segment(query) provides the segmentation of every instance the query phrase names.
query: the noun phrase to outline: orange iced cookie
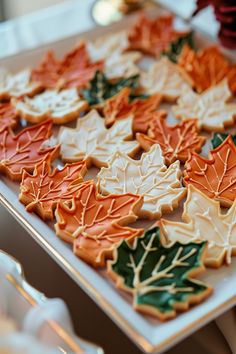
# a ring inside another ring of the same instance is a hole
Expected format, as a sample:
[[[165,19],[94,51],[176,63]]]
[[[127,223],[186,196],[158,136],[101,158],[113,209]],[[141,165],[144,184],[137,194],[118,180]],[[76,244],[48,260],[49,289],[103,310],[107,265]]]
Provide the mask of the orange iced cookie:
[[[191,184],[193,185],[204,193],[209,197],[219,201],[224,206],[231,206],[236,198],[236,148],[230,135],[222,144],[210,152],[210,158],[207,159],[193,152],[186,163],[186,167],[184,173],[184,182],[186,185]]]
[[[81,183],[86,172],[86,162],[83,161],[72,164],[67,164],[61,169],[56,168],[52,172],[51,163],[51,154],[47,154],[43,160],[38,164],[36,166],[32,175],[25,171],[23,172],[19,198],[22,203],[26,205],[26,210],[30,212],[35,212],[40,215],[41,218],[45,220],[52,220],[54,216],[54,212],[57,202],[72,199],[78,191]]]
[[[56,157],[57,151],[55,147],[42,150],[41,146],[44,141],[50,137],[51,133],[52,126],[52,122],[53,121],[49,120],[45,122],[32,127],[26,128],[21,131],[18,135],[14,135],[11,130],[7,129],[3,130],[0,134],[0,172],[4,173],[14,180],[21,180],[22,174],[24,169],[30,172],[34,170],[35,165],[41,161],[45,157],[45,153],[51,152],[52,158]]]
[[[103,111],[105,118],[105,122],[107,126],[112,125],[117,120],[123,119],[129,116],[133,116],[133,122],[132,126],[133,132],[146,132],[150,123],[156,116],[156,111],[160,104],[163,97],[159,94],[156,94],[146,99],[136,99],[130,103],[130,88],[125,88],[115,96],[106,101]]]
[[[57,59],[52,51],[48,52],[45,57],[41,64],[32,71],[31,77],[33,81],[41,83],[42,86],[46,88],[54,88],[58,89],[75,87],[79,89],[87,86],[88,82],[94,77],[95,71],[103,69],[103,61],[99,61],[94,63],[91,62],[84,42],[70,52],[66,54],[62,60]]]
[[[1,132],[7,128],[9,128],[7,127],[13,128],[17,125],[18,115],[14,107],[9,103],[2,103],[4,104],[0,104],[0,132]]]
[[[173,26],[173,16],[164,16],[155,18],[154,20],[150,19],[143,15],[141,15],[137,22],[131,29],[128,34],[129,44],[129,48],[133,50],[139,50],[143,52],[154,56],[158,56],[164,51],[168,49],[171,42],[186,34],[185,32],[176,31]]]
[[[96,267],[105,265],[107,258],[111,258],[113,249],[121,240],[134,238],[142,233],[142,229],[135,229],[124,226],[138,219],[136,215],[142,204],[142,197],[128,193],[121,195],[112,194],[108,196],[104,197],[98,194],[94,182],[90,181],[82,184],[77,196],[70,201],[61,202],[57,205],[56,214],[57,223],[55,225],[57,235],[64,240],[74,245],[74,253],[82,259]]]
[[[135,138],[139,141],[141,147],[148,152],[153,144],[160,144],[165,161],[168,165],[172,163],[177,160],[184,162],[187,160],[189,153],[194,151],[199,152],[206,139],[205,137],[198,135],[198,132],[196,120],[191,119],[183,121],[182,123],[174,125],[167,125],[166,120],[167,112],[159,112],[157,118],[151,121],[149,129],[147,135],[138,133]]]

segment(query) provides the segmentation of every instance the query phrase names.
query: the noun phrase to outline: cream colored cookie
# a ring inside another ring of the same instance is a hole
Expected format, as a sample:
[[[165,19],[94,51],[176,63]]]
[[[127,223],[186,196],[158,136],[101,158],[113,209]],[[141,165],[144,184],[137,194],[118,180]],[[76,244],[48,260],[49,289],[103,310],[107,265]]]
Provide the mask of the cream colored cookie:
[[[208,197],[193,186],[189,184],[188,189],[188,195],[184,207],[182,218],[184,222],[179,222],[161,219],[160,224],[161,230],[169,241],[179,241],[183,243],[208,241],[208,248],[205,263],[207,266],[218,267],[222,265],[223,263],[230,264],[232,255],[236,255],[236,200],[227,212],[228,213],[222,213],[220,207],[220,203]]]
[[[59,124],[66,123],[79,117],[80,113],[81,112],[86,110],[88,105],[86,101],[81,100],[75,88],[71,88],[60,91],[54,90],[48,90],[32,98],[26,97],[22,100],[23,99],[13,99],[12,102],[20,116],[32,123],[39,123],[49,118],[53,119],[54,124]]]
[[[185,196],[185,188],[182,187],[180,180],[181,174],[179,161],[176,161],[167,168],[164,164],[164,161],[159,144],[155,144],[148,152],[143,154],[140,160],[134,160],[129,157],[120,151],[115,152],[111,159],[107,168],[102,168],[98,175],[98,183],[100,191],[104,194],[113,193],[120,194],[127,193],[131,193],[144,196],[144,201],[143,206],[139,214],[142,217],[152,219],[156,217],[160,217],[163,212],[171,211],[178,206],[179,201]]]
[[[41,90],[41,86],[37,83],[33,82],[30,80],[31,74],[31,70],[29,69],[24,70],[14,74],[9,73],[6,69],[2,68],[0,68],[0,99],[3,100],[7,100],[11,98],[12,97],[20,97],[25,95],[29,96],[33,96]]]
[[[189,89],[190,86],[180,70],[177,65],[173,64],[167,57],[163,57],[151,66],[148,72],[141,73],[140,83],[149,95],[153,94],[158,93],[162,94],[164,99],[169,102],[173,102],[180,96],[182,92]]]
[[[115,54],[111,56],[107,59],[105,61],[105,67],[104,72],[106,76],[110,79],[120,78],[124,78],[132,76],[140,73],[140,70],[136,63],[140,58],[141,56],[139,52],[129,52],[119,55]]]
[[[127,31],[123,30],[125,31],[120,31],[111,35],[102,36],[95,40],[87,43],[87,47],[89,55],[92,61],[96,61],[104,59],[107,59],[115,54],[115,55],[123,53],[128,47],[129,43],[127,35]]]
[[[183,120],[191,118],[197,119],[198,128],[202,128],[208,131],[220,131],[224,130],[224,126],[232,125],[234,121],[234,117],[236,116],[236,103],[226,103],[232,96],[228,84],[227,80],[225,79],[218,84],[212,87],[205,91],[201,94],[198,94],[191,90],[186,91],[182,95],[178,100],[176,106],[172,107],[173,112],[177,118],[179,118]]]
[[[78,119],[76,129],[64,127],[60,129],[57,141],[61,146],[61,155],[63,160],[70,162],[82,160],[86,160],[88,166],[93,164],[99,167],[106,166],[114,152],[119,148],[125,154],[132,156],[139,150],[139,145],[137,141],[132,139],[132,118],[128,118],[117,122],[109,129],[106,129],[104,119],[100,117],[100,116],[96,110],[93,110],[83,118]]]

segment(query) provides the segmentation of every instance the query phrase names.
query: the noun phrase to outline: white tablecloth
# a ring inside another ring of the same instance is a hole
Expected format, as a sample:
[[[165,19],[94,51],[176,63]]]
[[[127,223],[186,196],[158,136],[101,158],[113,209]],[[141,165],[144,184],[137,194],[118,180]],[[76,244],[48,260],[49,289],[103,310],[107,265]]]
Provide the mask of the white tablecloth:
[[[90,14],[90,8],[94,0],[71,0],[44,10],[0,24],[0,57],[4,57],[27,49],[90,29],[95,26]],[[71,297],[71,289],[75,289],[75,285],[31,239],[26,233],[8,213],[0,207],[1,247],[18,258],[23,264],[30,280],[49,295],[63,297],[71,308],[78,308],[75,302],[80,300]],[[235,313],[231,310],[217,321],[218,326],[213,322],[168,352],[170,354],[236,354],[236,341],[235,336],[236,322]],[[112,354],[120,353],[120,348],[127,354],[140,353],[101,312],[77,289],[79,299],[90,304],[79,308],[78,312],[80,318],[79,322],[80,334],[89,339],[98,342],[107,349],[107,353]],[[203,30],[214,36],[217,30],[217,24],[212,22],[212,26],[207,26],[213,18],[212,12],[208,9],[194,20],[195,24],[202,26]],[[170,0],[160,0],[165,4],[176,9],[181,14],[188,17],[193,7],[191,0],[174,1]],[[96,323],[102,322],[107,331],[106,338],[103,330],[98,328],[95,334],[91,335],[91,326],[85,324],[91,309],[93,317],[96,313]],[[67,283],[67,287],[61,286],[61,278]],[[77,315],[73,311],[72,316],[77,324]],[[43,275],[39,270],[43,265],[44,270]],[[226,341],[219,329],[223,331]],[[49,280],[52,275],[54,281]],[[34,256],[36,252],[40,257]],[[82,12],[84,16],[79,16]]]

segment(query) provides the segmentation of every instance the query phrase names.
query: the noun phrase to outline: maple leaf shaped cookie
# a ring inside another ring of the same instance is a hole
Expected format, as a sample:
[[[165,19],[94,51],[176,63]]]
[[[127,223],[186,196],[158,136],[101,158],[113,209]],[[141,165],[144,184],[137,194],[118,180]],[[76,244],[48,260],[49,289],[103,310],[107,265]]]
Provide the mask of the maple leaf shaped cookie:
[[[198,132],[196,120],[191,119],[183,121],[179,124],[173,125],[167,125],[166,120],[167,113],[163,111],[157,113],[157,117],[150,122],[150,127],[148,131],[148,135],[137,133],[136,138],[144,150],[149,151],[152,145],[159,144],[162,150],[163,155],[165,159],[166,164],[170,164],[177,160],[184,162],[188,159],[189,153],[194,151],[199,152],[206,139],[205,137],[198,135]]]
[[[97,70],[103,70],[103,61],[91,63],[86,47],[86,43],[82,43],[70,52],[66,54],[62,60],[57,60],[53,51],[47,53],[43,61],[32,72],[31,77],[33,81],[38,82],[45,88],[53,89],[54,88],[58,89],[75,87],[79,89],[86,87],[94,75]]]
[[[137,311],[154,316],[161,320],[167,320],[175,317],[177,312],[189,309],[190,305],[197,304],[211,294],[212,288],[208,285],[194,278],[204,271],[203,261],[206,249],[206,242],[184,244],[177,242],[170,245],[165,245],[160,235],[160,231],[157,226],[145,232],[144,236],[135,239],[133,246],[128,241],[124,241],[114,250],[113,261],[108,261],[108,273],[116,283],[117,287],[126,291],[133,295],[133,306]]]
[[[129,44],[129,48],[133,50],[139,50],[143,52],[154,56],[158,56],[164,51],[168,49],[171,42],[175,41],[179,37],[186,35],[186,32],[182,32],[176,31],[173,27],[173,16],[166,16],[158,17],[153,20],[146,17],[147,16],[142,15],[131,29],[128,34]]]
[[[195,45],[194,43],[194,39],[193,32],[190,32],[185,35],[178,38],[173,42],[171,43],[170,44],[168,49],[162,52],[162,55],[164,55],[168,57],[168,59],[177,64],[180,54],[182,54],[182,50],[184,50],[184,48],[188,46],[188,48],[194,49]]]
[[[161,152],[160,146],[156,144],[152,146],[149,152],[143,154],[140,160],[133,160],[126,155],[119,151],[115,152],[111,159],[107,168],[102,168],[98,175],[98,186],[102,193],[116,193],[121,194],[126,192],[144,196],[144,201],[143,206],[139,213],[139,216],[151,219],[162,216],[160,215],[166,211],[171,211],[178,206],[179,201],[185,196],[185,188],[182,187],[180,180],[181,172],[179,167],[179,161],[177,161],[168,168],[164,165],[163,158]]]
[[[105,129],[104,120],[100,116],[96,110],[93,110],[83,118],[78,119],[76,129],[66,128],[68,127],[62,127],[59,132],[57,140],[61,147],[61,155],[63,160],[70,162],[82,160],[86,160],[88,168],[93,164],[98,167],[107,166],[107,164],[111,158],[113,152],[115,152],[118,148],[126,154],[133,156],[139,149],[139,145],[136,140],[130,141],[132,137],[132,118],[128,118],[117,122],[109,129]]]
[[[191,184],[193,185],[204,193],[209,197],[219,201],[222,206],[231,206],[235,200],[236,194],[236,148],[230,136],[219,146],[210,152],[210,156],[209,160],[195,153],[191,153],[189,158],[186,163],[184,174],[184,182],[186,185]]]
[[[100,60],[104,60],[104,69],[103,71],[108,79],[121,78],[128,77],[139,73],[139,68],[135,63],[141,59],[141,55],[138,51],[126,52],[124,53],[128,46],[128,39],[126,31],[120,31],[120,32],[105,36],[99,38],[92,42],[87,42],[87,49],[90,57],[93,61]]]
[[[105,101],[115,95],[125,87],[129,87],[132,91],[138,88],[139,84],[139,75],[135,75],[128,78],[121,79],[114,82],[109,81],[105,75],[101,71],[97,71],[94,77],[90,82],[90,87],[87,89],[81,90],[81,93],[90,106],[103,107]]]
[[[71,202],[61,202],[57,205],[56,214],[57,222],[55,226],[57,235],[66,241],[73,244],[75,254],[95,267],[104,266],[107,258],[111,258],[112,251],[119,242],[124,239],[131,239],[141,234],[143,230],[126,227],[124,226],[136,220],[136,215],[142,204],[142,197],[134,195],[129,193],[121,195],[111,195],[104,197],[98,194],[94,183],[90,181],[82,184],[77,196],[73,198]]]
[[[47,90],[42,93],[31,98],[25,97],[24,99],[14,100],[12,102],[20,116],[32,123],[39,123],[47,119],[51,118],[54,124],[59,124],[66,123],[79,117],[80,113],[81,112],[85,111],[88,106],[86,101],[83,101],[79,96],[75,88],[71,88],[60,91],[54,90]]]
[[[41,91],[41,85],[32,81],[31,80],[31,70],[27,69],[19,72],[15,74],[10,73],[4,69],[0,69],[0,100],[8,100],[12,98],[10,97],[19,97],[27,95],[28,96],[33,96],[40,91]]]
[[[51,157],[49,153],[40,163],[36,165],[32,175],[25,171],[23,172],[19,198],[22,203],[26,205],[26,210],[30,212],[35,212],[40,215],[41,218],[45,220],[52,220],[54,216],[54,210],[58,202],[72,199],[78,191],[81,183],[86,172],[86,165],[85,161],[78,162],[73,164],[67,164],[61,169],[56,168],[51,172]]]
[[[148,72],[141,73],[140,83],[147,93],[151,95],[157,93],[161,94],[166,101],[171,102],[175,101],[181,94],[188,90],[190,86],[176,64],[174,64],[165,57],[163,57],[158,61],[151,66]]]
[[[17,121],[19,117],[14,107],[9,103],[3,103],[1,104],[0,105],[0,132],[1,132],[7,128],[9,127],[12,128],[16,127],[17,123]]]
[[[107,100],[104,106],[103,112],[105,117],[105,122],[107,126],[111,125],[117,120],[123,119],[127,117],[132,115],[133,119],[133,124],[132,128],[134,133],[139,131],[140,132],[146,132],[150,123],[156,116],[156,111],[160,104],[163,97],[159,94],[156,94],[146,99],[136,99],[130,102],[130,88],[125,88],[118,93],[118,94]]]
[[[194,88],[200,93],[211,87],[213,87],[224,79],[228,76],[230,69],[231,71],[229,62],[220,51],[217,46],[205,48],[197,53],[186,45],[183,49],[178,59],[178,63],[181,68],[185,71],[189,78]]]
[[[223,263],[230,264],[231,262],[231,257],[236,254],[236,202],[235,200],[230,209],[226,213],[222,214],[220,207],[220,203],[208,197],[193,186],[189,184],[187,200],[184,205],[184,211],[182,216],[183,222],[179,222],[161,219],[160,224],[161,229],[166,238],[170,241],[178,241],[183,243],[208,241],[207,253],[204,262],[206,266],[215,267],[220,267]]]
[[[34,170],[35,165],[41,161],[45,156],[46,153],[51,152],[51,159],[55,158],[57,154],[57,149],[54,147],[42,150],[41,146],[44,141],[50,137],[51,133],[52,125],[52,121],[50,120],[32,127],[26,128],[21,131],[18,135],[14,135],[9,129],[5,129],[4,131],[0,132],[0,172],[4,173],[14,180],[20,180],[24,169],[30,172]]]
[[[184,92],[177,102],[177,105],[172,107],[173,112],[177,118],[179,118],[183,120],[191,118],[196,118],[199,129],[202,128],[208,131],[222,131],[225,126],[232,125],[234,121],[234,117],[236,116],[236,103],[226,103],[231,97],[231,93],[228,87],[227,80],[224,80],[217,85],[207,90],[201,94],[197,94],[191,90]]]

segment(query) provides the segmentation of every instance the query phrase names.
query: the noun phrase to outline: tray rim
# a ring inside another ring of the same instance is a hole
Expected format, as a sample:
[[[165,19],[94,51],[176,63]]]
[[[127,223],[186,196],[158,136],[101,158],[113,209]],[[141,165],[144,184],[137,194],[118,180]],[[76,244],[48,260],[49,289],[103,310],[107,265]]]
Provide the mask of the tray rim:
[[[17,274],[20,278],[20,283],[10,272],[6,274],[6,278],[11,284],[26,301],[33,307],[36,305],[42,304],[48,300],[44,293],[43,293],[31,285],[27,280],[24,272],[24,268],[20,262],[14,257],[8,253],[0,249],[0,260],[2,256],[8,258],[16,270]],[[68,331],[61,326],[57,321],[53,320],[46,320],[46,321],[53,331],[69,346],[71,351],[75,354],[79,349],[79,352],[84,353],[84,349],[79,345],[78,341],[83,343],[91,347],[99,354],[105,354],[102,348],[95,344],[78,336],[74,331]]]
[[[166,350],[185,338],[220,315],[225,312],[236,304],[236,294],[231,296],[228,300],[216,307],[200,318],[195,320],[185,327],[159,343],[154,345],[146,337],[141,335],[123,316],[119,311],[100,294],[87,279],[68,262],[59,251],[55,250],[53,246],[47,241],[39,231],[34,228],[14,205],[9,201],[5,197],[0,190],[0,202],[18,222],[33,238],[59,265],[82,289],[86,294],[90,296],[93,300],[116,324],[141,350],[147,353],[160,353]],[[5,64],[10,60],[18,59],[32,53],[36,54],[39,51],[46,50],[49,46],[66,43],[69,40],[83,40],[84,37],[95,34],[95,30],[98,37],[106,34],[109,27],[114,34],[117,31],[121,30],[121,25],[130,24],[137,16],[137,14],[133,14],[120,21],[114,23],[108,26],[101,26],[95,27],[87,31],[78,33],[71,36],[67,36],[58,40],[41,45],[37,47],[27,49],[15,54],[0,58],[0,64]],[[188,25],[199,35],[204,38],[213,45],[217,45],[230,60],[235,59],[235,55],[230,51],[224,48],[211,36],[188,21]],[[178,15],[175,15],[170,9],[165,7],[157,2],[156,8],[152,11],[151,16],[160,15],[164,13],[156,12],[158,9],[165,13],[172,13],[175,17],[182,18]],[[2,181],[6,188],[10,188]],[[181,19],[186,22],[186,17]],[[145,12],[150,13],[150,11]]]

